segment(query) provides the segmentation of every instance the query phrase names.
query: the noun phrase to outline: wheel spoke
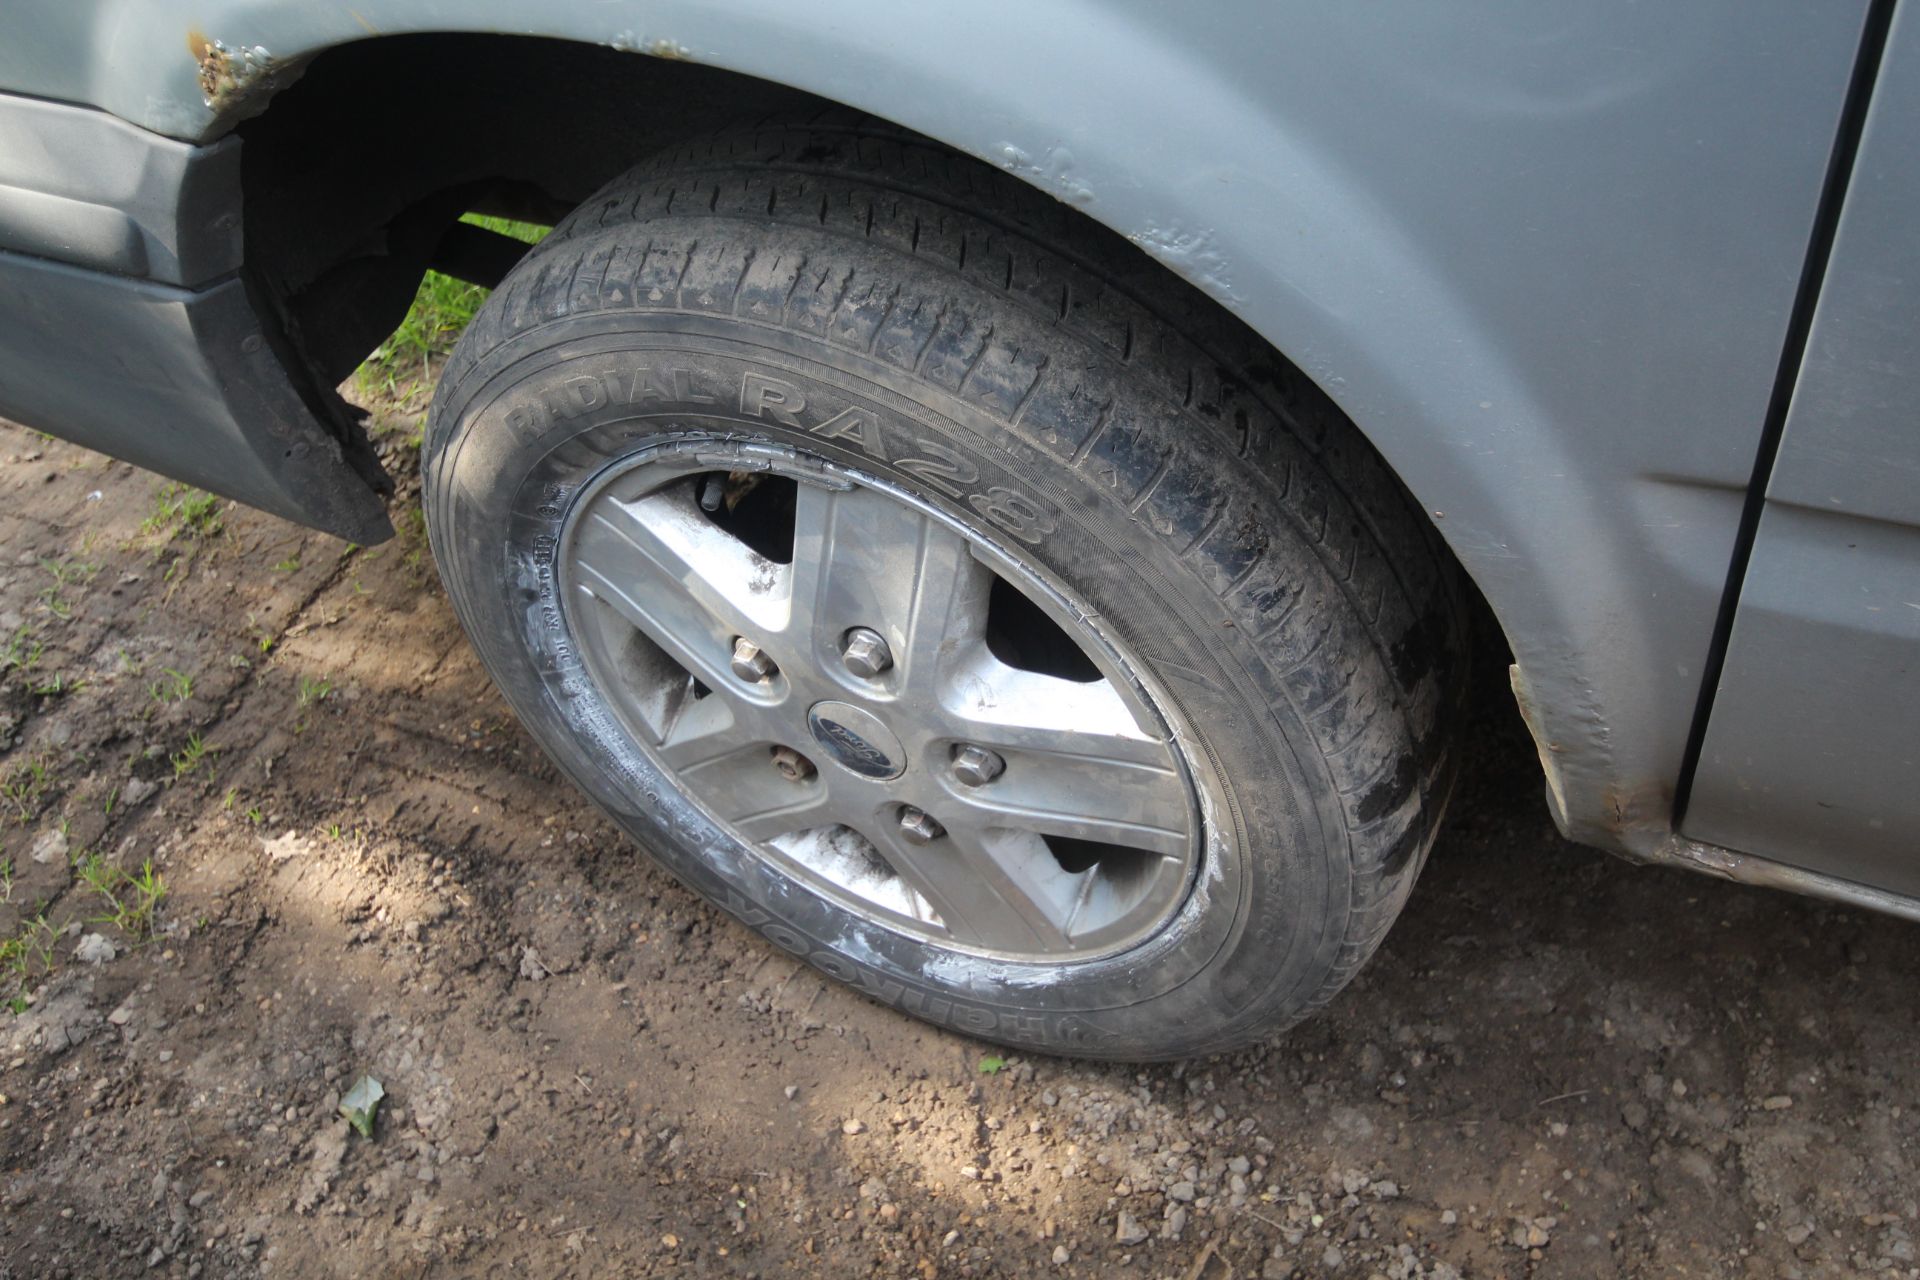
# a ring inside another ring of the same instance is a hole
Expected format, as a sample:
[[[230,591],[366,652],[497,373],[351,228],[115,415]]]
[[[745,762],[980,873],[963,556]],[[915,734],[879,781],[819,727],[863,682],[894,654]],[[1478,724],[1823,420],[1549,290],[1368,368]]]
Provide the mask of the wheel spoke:
[[[711,687],[724,687],[732,637],[743,635],[759,640],[785,627],[786,605],[782,579],[790,570],[764,558],[707,519],[695,502],[690,484],[670,487],[629,502],[601,501],[581,520],[574,542],[574,566],[582,588],[609,605]]]
[[[1001,749],[1025,750],[1165,769],[1171,766],[1169,743],[1140,729],[1130,706],[1109,680],[1079,682],[1010,667],[981,647],[969,651],[943,683],[940,700],[956,737]]]
[[[944,656],[983,634],[991,572],[973,557],[965,539],[941,522],[897,500],[870,489],[831,490],[802,484],[797,494],[791,626],[812,632],[822,661],[834,662],[846,630],[859,625],[877,630],[889,646],[895,669],[884,679],[899,692],[932,675]]]
[[[705,801],[715,815],[733,826],[749,842],[762,843],[790,833],[814,828],[833,821],[827,782],[818,774],[803,783],[789,780],[775,769],[769,743],[754,741],[679,770],[684,783]]]
[[[1184,782],[1172,768],[1121,762],[1096,756],[1031,749],[1004,749],[1005,772],[986,786],[959,789],[956,794],[978,820],[1055,836],[1141,849],[1172,857],[1183,855],[1189,843]]]
[[[954,830],[927,845],[916,845],[901,837],[896,824],[878,823],[879,847],[890,866],[939,913],[951,937],[971,945],[1023,951],[1068,949],[1072,944],[1064,928],[1077,889],[1037,838],[1022,839],[1023,833],[971,827]]]
[[[722,696],[710,695],[703,698],[687,698],[655,744],[663,762],[670,768],[683,773],[690,772],[750,745],[770,746],[772,741],[760,728],[755,717],[745,708]]]

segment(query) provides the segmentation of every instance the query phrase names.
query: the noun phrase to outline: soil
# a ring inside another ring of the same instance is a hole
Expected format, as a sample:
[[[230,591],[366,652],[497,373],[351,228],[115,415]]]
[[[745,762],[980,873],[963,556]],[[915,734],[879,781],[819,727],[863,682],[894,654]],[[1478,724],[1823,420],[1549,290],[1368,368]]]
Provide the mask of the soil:
[[[411,495],[396,501],[398,540],[364,550],[222,503],[217,533],[150,519],[161,480],[11,426],[0,430],[0,644],[22,641],[0,678],[0,860],[8,860],[0,938],[57,939],[0,976],[0,1103],[0,1276],[1145,1276],[1919,1276],[1920,930],[1861,912],[1630,865],[1562,843],[1545,813],[1537,767],[1505,700],[1491,692],[1468,736],[1471,772],[1414,900],[1378,958],[1328,1012],[1275,1045],[1219,1059],[1145,1070],[1018,1057],[919,1024],[845,991],[690,896],[588,808],[519,730],[470,654],[437,586]],[[367,1139],[337,1114],[340,1097],[364,1074],[387,1091]],[[145,934],[130,880],[149,860],[166,887]],[[404,473],[416,414],[395,413],[383,448]]]

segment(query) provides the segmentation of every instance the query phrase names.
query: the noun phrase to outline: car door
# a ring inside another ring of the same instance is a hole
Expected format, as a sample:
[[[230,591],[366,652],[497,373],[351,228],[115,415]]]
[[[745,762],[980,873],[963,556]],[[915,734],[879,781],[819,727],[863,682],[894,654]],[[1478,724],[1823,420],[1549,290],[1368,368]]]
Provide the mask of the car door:
[[[1900,893],[1920,896],[1920,163],[1920,23],[1907,5],[1894,17],[1743,580],[1718,690],[1711,707],[1682,831],[1693,838]]]

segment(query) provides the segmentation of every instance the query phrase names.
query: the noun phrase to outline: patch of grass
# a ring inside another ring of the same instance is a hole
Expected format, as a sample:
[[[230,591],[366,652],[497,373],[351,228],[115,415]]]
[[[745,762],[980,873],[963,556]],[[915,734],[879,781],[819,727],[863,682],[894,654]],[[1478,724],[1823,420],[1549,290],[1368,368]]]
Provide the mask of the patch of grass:
[[[10,988],[4,1004],[17,1015],[28,1007],[27,986],[36,977],[44,977],[53,967],[54,946],[59,936],[59,930],[48,922],[43,912],[32,920],[23,922],[15,936],[0,940],[0,979],[4,979]]]
[[[356,373],[356,382],[364,389],[408,403],[431,381],[433,360],[448,353],[490,291],[436,272],[425,274],[408,313],[394,333],[367,359]],[[548,228],[501,218],[469,214],[462,221],[535,244],[547,234]]]
[[[330,681],[323,678],[316,678],[302,675],[299,680],[296,709],[304,710],[320,702],[330,695],[332,688]]]
[[[196,488],[178,483],[167,483],[156,492],[153,512],[143,521],[142,531],[149,534],[164,533],[167,540],[182,536],[207,540],[218,536],[224,527],[220,512],[221,499]]]
[[[79,689],[83,682],[78,679],[71,679],[61,673],[31,685],[31,691],[35,696],[48,697],[58,696],[71,693]]]
[[[29,671],[36,667],[43,653],[43,645],[36,637],[30,624],[22,623],[11,635],[0,649],[0,673],[12,670]]]
[[[296,554],[285,558],[271,567],[273,572],[290,574],[298,571],[300,567],[300,560]]]
[[[10,766],[0,782],[0,799],[12,808],[18,821],[23,825],[31,821],[38,811],[49,780],[49,772],[43,759],[32,759]]]
[[[174,668],[162,668],[162,678],[149,686],[149,692],[154,701],[163,704],[182,702],[192,695],[193,682],[190,676]]]
[[[103,914],[91,918],[90,923],[113,924],[129,937],[142,938],[150,936],[154,927],[154,916],[167,891],[165,883],[148,858],[137,873],[130,873],[96,853],[89,853],[80,863],[78,869],[83,887],[101,899],[104,905]]]
[[[14,864],[11,858],[0,859],[0,903],[11,903],[14,889],[13,880]]]
[[[54,579],[53,584],[41,590],[38,597],[44,606],[57,617],[64,620],[71,616],[72,606],[65,593],[68,588],[89,585],[101,568],[100,563],[67,559],[42,558],[40,564]]]
[[[181,750],[170,755],[169,759],[174,771],[174,778],[178,780],[196,772],[218,748],[208,748],[197,732],[190,732],[187,741]]]

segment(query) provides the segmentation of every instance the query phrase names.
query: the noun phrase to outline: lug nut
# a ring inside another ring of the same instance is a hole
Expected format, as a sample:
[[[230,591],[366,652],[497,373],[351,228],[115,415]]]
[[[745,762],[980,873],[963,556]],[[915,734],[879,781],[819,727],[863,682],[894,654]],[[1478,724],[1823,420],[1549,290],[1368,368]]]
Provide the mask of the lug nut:
[[[944,827],[921,809],[911,806],[903,806],[900,812],[900,825],[904,838],[913,844],[925,845],[946,835]]]
[[[774,767],[786,780],[793,782],[803,782],[813,777],[816,772],[815,766],[806,756],[791,748],[783,745],[772,747],[771,756]]]
[[[871,679],[878,677],[893,665],[891,653],[884,639],[874,630],[864,627],[855,627],[845,634],[843,648],[843,660],[849,670],[862,678]]]
[[[734,674],[744,681],[751,683],[763,682],[777,672],[777,666],[767,654],[745,637],[735,637],[730,665]]]
[[[1004,772],[1005,762],[998,754],[977,745],[965,744],[955,750],[952,757],[952,771],[957,780],[969,787],[980,787],[992,781]]]

